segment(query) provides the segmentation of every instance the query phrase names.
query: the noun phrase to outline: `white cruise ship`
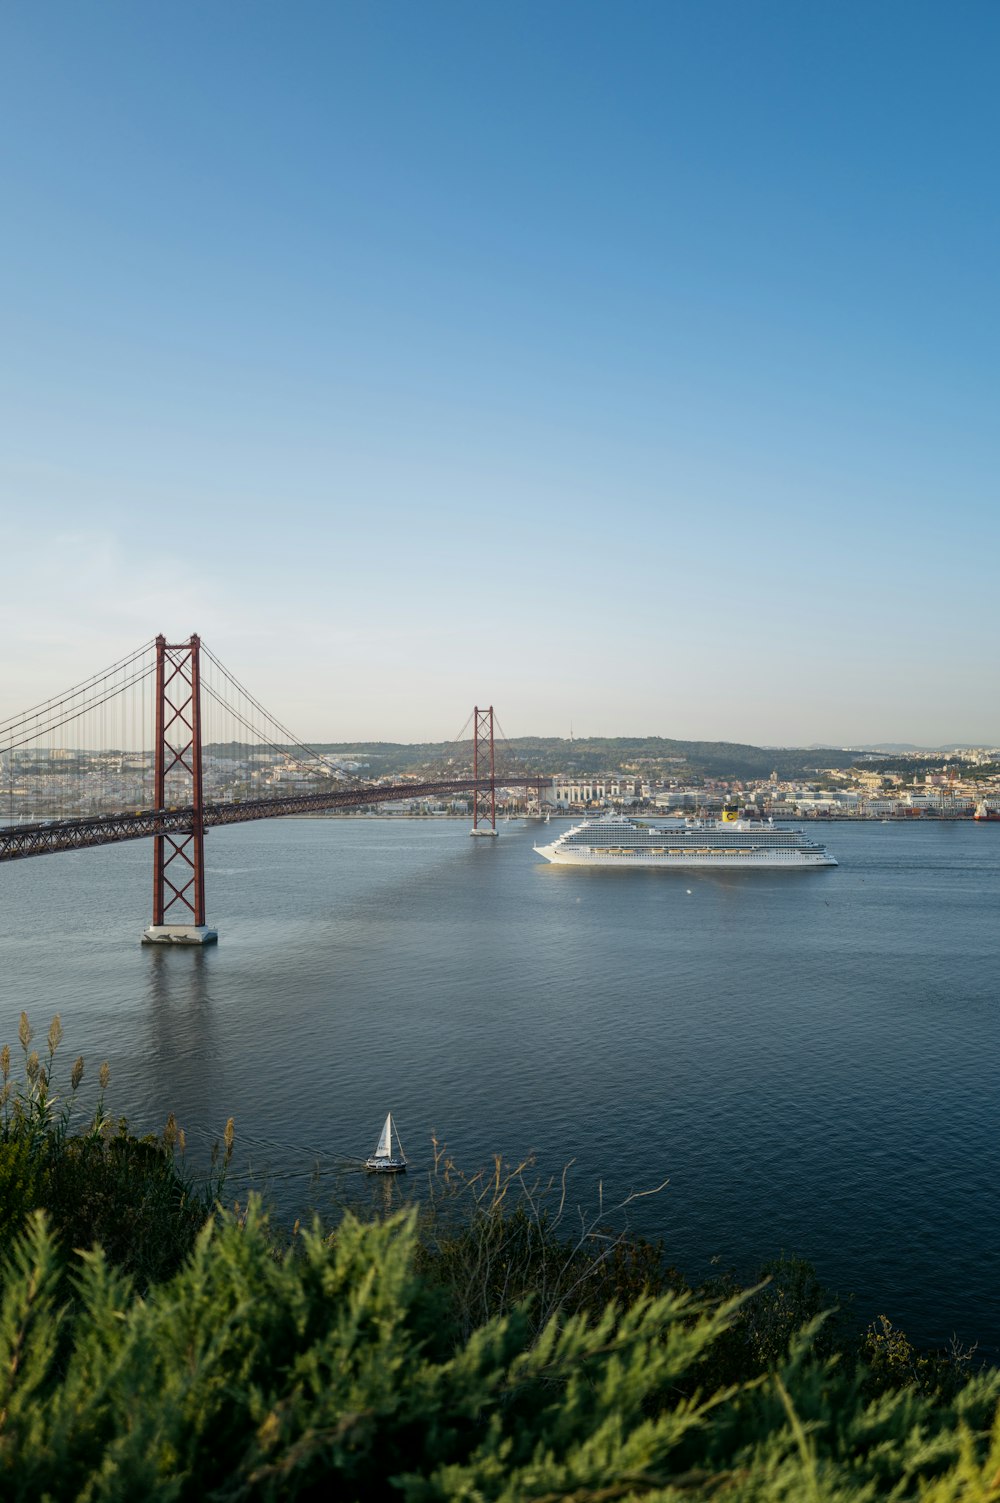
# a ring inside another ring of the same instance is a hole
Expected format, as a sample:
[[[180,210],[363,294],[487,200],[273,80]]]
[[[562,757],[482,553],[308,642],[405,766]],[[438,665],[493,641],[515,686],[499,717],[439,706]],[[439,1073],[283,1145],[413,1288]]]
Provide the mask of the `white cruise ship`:
[[[614,814],[573,826],[548,845],[533,847],[538,855],[555,864],[649,868],[801,869],[834,866],[839,863],[819,844],[795,829],[780,828],[768,822],[740,819],[734,810],[727,809],[722,819],[664,819],[656,822]]]

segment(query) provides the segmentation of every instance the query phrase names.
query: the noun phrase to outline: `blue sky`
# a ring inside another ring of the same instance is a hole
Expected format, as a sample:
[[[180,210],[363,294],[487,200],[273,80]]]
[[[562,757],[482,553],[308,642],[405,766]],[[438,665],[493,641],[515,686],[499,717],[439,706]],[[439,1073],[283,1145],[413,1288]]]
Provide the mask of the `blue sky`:
[[[444,739],[478,702],[494,701],[508,734],[655,734],[785,743],[999,741],[998,662],[998,119],[996,5],[734,3],[334,4],[11,3],[0,11],[0,546],[1,716],[79,679],[161,630],[178,639],[195,629],[268,706],[308,738]]]

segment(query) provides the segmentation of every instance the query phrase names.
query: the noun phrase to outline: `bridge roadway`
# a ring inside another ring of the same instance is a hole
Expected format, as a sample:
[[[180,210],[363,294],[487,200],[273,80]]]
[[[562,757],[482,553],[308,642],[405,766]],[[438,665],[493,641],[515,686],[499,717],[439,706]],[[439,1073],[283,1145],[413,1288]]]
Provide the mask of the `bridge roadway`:
[[[76,850],[162,835],[184,835],[192,833],[195,811],[192,805],[168,809],[118,813],[11,826],[0,828],[0,862],[63,851]],[[202,811],[204,829],[249,821],[438,796],[489,790],[490,780],[469,778],[389,785],[351,786],[317,794],[300,794],[239,802],[205,802]],[[501,787],[537,790],[550,779],[537,776],[502,777]]]

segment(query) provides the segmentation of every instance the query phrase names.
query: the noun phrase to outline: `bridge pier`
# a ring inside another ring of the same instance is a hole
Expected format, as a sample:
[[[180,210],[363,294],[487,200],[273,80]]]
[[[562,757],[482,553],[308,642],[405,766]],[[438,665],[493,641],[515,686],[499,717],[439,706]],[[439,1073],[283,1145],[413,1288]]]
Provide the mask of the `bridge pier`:
[[[145,944],[206,945],[218,942],[218,932],[204,925],[190,925],[179,923],[151,925],[143,932],[141,943]]]

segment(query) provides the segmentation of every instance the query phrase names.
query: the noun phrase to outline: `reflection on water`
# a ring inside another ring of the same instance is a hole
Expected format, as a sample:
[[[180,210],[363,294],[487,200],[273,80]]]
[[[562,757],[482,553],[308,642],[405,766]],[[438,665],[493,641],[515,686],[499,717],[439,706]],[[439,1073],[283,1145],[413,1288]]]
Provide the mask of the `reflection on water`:
[[[184,947],[146,946],[141,950],[146,964],[144,1004],[142,1008],[147,1041],[144,1055],[158,1083],[158,1096],[177,1104],[171,1108],[181,1122],[199,1123],[204,1115],[204,1103],[219,1091],[224,1075],[217,1011],[211,1006],[211,947]],[[226,1113],[222,1105],[220,1112],[224,1123]]]
[[[671,1257],[697,1275],[714,1255],[739,1269],[784,1247],[816,1260],[825,1279],[927,1339],[1000,1340],[1000,1254],[982,1234],[998,1207],[1000,1136],[995,1086],[999,994],[995,928],[1000,866],[995,827],[840,825],[822,832],[841,867],[808,873],[589,872],[551,866],[532,856],[533,827],[505,827],[500,841],[471,841],[459,822],[284,820],[214,831],[209,840],[208,914],[221,943],[205,950],[139,946],[150,893],[150,848],[141,843],[0,866],[0,1038],[14,1039],[22,1006],[41,1032],[53,1012],[62,1013],[68,1054],[112,1061],[111,1109],[150,1131],[174,1111],[197,1156],[236,1118],[238,1186],[259,1185],[289,1217],[315,1206],[401,1204],[425,1192],[434,1132],[464,1169],[534,1153],[544,1176],[574,1159],[573,1194],[591,1204],[601,1180],[609,1203],[670,1177],[666,1192],[631,1208],[637,1229],[665,1238]],[[406,1177],[367,1177],[360,1168],[391,1108],[412,1164]]]

